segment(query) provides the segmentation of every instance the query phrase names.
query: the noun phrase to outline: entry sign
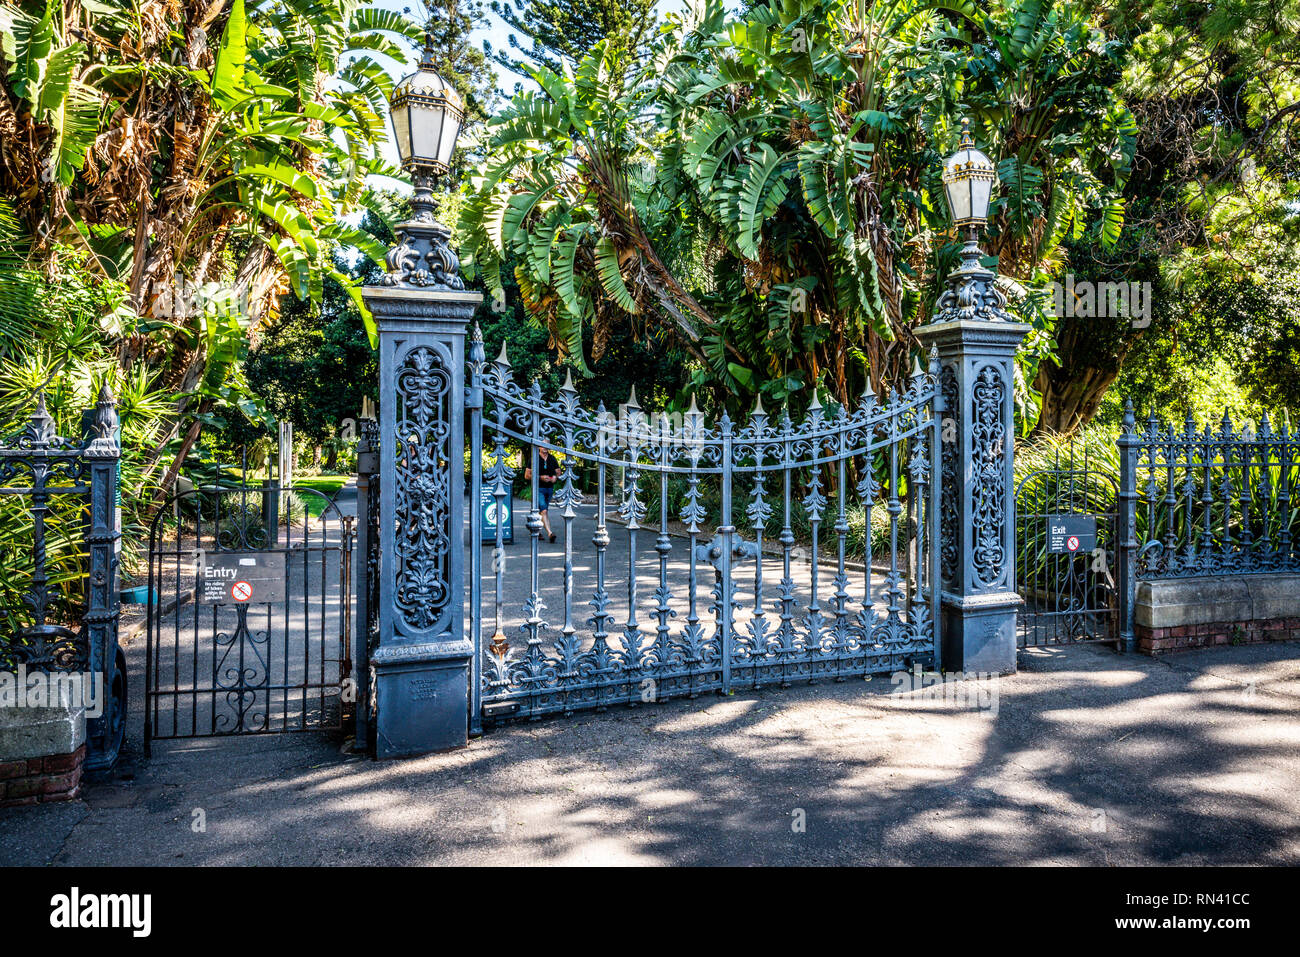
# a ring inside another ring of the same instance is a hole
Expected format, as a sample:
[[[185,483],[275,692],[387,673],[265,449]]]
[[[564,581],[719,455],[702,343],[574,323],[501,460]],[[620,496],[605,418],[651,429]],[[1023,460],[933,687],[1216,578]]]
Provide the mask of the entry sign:
[[[481,531],[484,544],[495,544],[499,510],[503,543],[513,543],[513,525],[511,505],[511,497],[508,493],[500,504],[499,509],[494,488],[482,488],[480,494],[480,509]]]
[[[1096,516],[1072,514],[1068,515],[1048,515],[1048,553],[1063,553],[1090,552],[1096,547],[1096,533],[1097,521]]]
[[[260,552],[209,552],[205,550],[200,553],[197,568],[197,595],[200,602],[211,604],[253,604],[284,601],[286,597],[286,566],[284,553]]]

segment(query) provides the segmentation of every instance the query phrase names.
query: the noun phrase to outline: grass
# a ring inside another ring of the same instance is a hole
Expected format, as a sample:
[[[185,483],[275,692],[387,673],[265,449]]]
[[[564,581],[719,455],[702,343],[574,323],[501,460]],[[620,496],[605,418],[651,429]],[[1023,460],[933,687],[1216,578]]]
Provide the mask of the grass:
[[[328,500],[332,500],[352,476],[346,475],[320,475],[295,478],[294,485],[295,489],[310,489],[321,493],[324,497],[309,494],[298,496],[313,519],[319,517],[326,507]]]

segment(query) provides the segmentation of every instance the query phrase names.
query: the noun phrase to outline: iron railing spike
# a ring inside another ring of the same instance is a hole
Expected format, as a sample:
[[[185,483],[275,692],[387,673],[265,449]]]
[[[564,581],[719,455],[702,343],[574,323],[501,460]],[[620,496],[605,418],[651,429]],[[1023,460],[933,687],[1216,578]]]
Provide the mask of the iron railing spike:
[[[32,414],[28,428],[28,436],[34,445],[47,445],[53,442],[55,435],[55,423],[47,408],[45,392],[42,390],[37,393],[37,404]]]
[[[481,367],[485,360],[485,346],[479,324],[476,319],[473,325],[472,334],[470,340],[469,359],[476,372],[481,371]]]

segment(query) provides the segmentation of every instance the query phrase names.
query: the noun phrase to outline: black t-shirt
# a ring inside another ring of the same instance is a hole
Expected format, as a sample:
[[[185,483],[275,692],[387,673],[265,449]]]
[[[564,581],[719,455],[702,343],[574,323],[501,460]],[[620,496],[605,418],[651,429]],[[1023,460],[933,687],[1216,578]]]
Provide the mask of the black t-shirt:
[[[548,452],[538,451],[538,458],[539,478],[548,478],[553,479],[557,476],[558,468],[558,462],[556,458]]]

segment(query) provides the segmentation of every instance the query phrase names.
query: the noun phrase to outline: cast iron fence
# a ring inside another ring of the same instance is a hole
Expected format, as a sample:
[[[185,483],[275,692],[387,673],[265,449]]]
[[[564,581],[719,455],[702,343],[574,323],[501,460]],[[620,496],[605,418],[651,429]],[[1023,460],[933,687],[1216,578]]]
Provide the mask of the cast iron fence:
[[[118,467],[120,453],[116,404],[106,386],[100,391],[96,405],[82,414],[80,439],[60,437],[41,394],[26,429],[0,443],[0,516],[11,525],[8,540],[19,545],[1,549],[3,633],[0,637],[0,669],[79,673],[92,680],[102,675],[104,711],[88,723],[89,767],[111,766],[121,745],[126,704],[125,660],[118,645],[119,602],[118,583]]]
[[[1140,426],[1131,401],[1126,406],[1120,438],[1120,589],[1125,642],[1131,648],[1137,581],[1204,576],[1253,574],[1300,570],[1300,551],[1297,547],[1300,517],[1293,503],[1300,461],[1296,448],[1300,441],[1285,422],[1275,431],[1266,413],[1257,426],[1250,422],[1235,423],[1226,412],[1217,428],[1199,425],[1189,414],[1179,426],[1152,412]]]
[[[1226,412],[1217,428],[1199,425],[1189,414],[1180,427],[1152,413],[1140,427],[1129,405],[1119,443],[1128,504],[1137,534],[1134,543],[1133,567],[1135,579],[1158,579],[1209,575],[1262,573],[1300,569],[1300,552],[1297,548],[1300,515],[1294,505],[1300,439],[1291,433],[1285,421],[1276,432],[1265,414],[1256,428],[1250,421],[1236,425]]]
[[[908,388],[886,397],[866,396],[856,409],[813,406],[801,423],[757,407],[746,423],[734,423],[725,414],[714,424],[692,406],[679,423],[643,412],[633,400],[618,413],[584,410],[570,381],[553,400],[515,384],[506,355],[487,363],[477,335],[471,344],[470,501],[478,504],[486,491],[503,515],[517,476],[528,474],[532,503],[540,502],[538,446],[555,449],[564,460],[551,499],[555,545],[544,552],[542,519],[535,505],[528,514],[526,540],[510,553],[497,524],[490,570],[481,569],[482,524],[471,522],[470,610],[476,673],[472,717],[532,716],[798,680],[837,679],[937,662],[940,395],[937,358],[927,372],[918,368]],[[885,553],[874,554],[869,532],[863,564],[851,568],[846,554],[851,512],[860,512],[867,530],[877,509],[889,517]],[[582,465],[596,471],[595,496],[584,496],[575,480]],[[808,523],[808,543],[798,543],[793,526],[800,505]],[[585,572],[591,615],[583,614],[575,574]],[[676,501],[669,491],[675,479],[685,479],[684,494]],[[522,463],[506,449],[511,442],[526,448]]]

